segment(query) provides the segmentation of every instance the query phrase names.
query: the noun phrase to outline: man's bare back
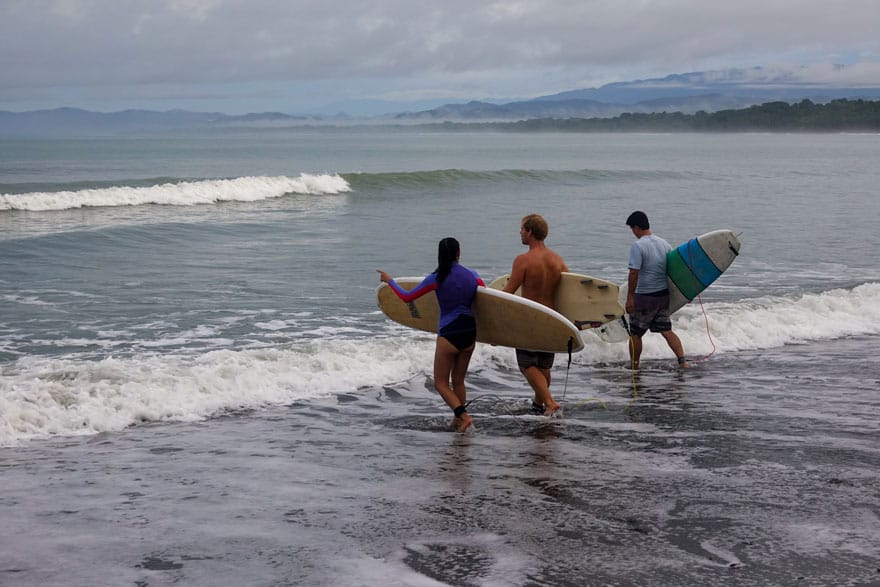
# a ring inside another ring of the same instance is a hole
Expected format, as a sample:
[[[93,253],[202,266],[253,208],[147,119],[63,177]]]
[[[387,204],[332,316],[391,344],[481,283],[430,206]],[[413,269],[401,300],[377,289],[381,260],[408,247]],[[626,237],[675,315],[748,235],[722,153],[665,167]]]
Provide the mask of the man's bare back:
[[[555,309],[554,296],[557,287],[561,279],[561,272],[569,271],[562,257],[539,241],[531,243],[529,251],[516,257],[513,264],[511,275],[504,291],[512,292],[522,286],[522,296]]]

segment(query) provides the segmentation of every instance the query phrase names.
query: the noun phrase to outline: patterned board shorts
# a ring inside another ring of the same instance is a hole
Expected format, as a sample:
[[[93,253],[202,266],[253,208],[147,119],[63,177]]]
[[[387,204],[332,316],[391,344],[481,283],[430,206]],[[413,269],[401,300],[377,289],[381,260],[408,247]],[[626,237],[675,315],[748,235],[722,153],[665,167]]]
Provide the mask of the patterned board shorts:
[[[668,290],[649,294],[634,294],[634,312],[629,316],[630,335],[641,336],[649,330],[653,332],[663,332],[671,330],[672,326],[668,307],[670,298]]]

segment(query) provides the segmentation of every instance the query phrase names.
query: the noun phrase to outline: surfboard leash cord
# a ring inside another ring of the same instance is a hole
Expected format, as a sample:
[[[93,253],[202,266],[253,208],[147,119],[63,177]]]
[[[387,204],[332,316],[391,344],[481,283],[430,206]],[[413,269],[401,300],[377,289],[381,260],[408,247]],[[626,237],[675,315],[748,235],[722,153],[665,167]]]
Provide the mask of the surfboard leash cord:
[[[504,398],[496,394],[482,394],[484,395],[477,396],[467,402],[465,406],[483,399],[487,399],[492,398],[499,402],[504,410],[522,427],[526,426],[519,418],[506,404]]]
[[[710,353],[701,357],[691,359],[690,362],[698,363],[708,360],[716,352],[716,346],[712,338],[709,325],[708,315],[703,303],[701,293],[698,293],[696,297],[699,303],[705,321],[707,336],[712,347],[712,349]],[[689,265],[694,265],[693,255],[691,253],[691,243],[697,239],[695,238],[688,242],[688,246],[687,248]],[[729,242],[728,246],[733,253],[738,257],[738,252]],[[699,281],[692,271],[692,275],[695,285],[699,285]]]
[[[568,344],[568,358],[565,376],[564,380],[563,391],[562,397],[560,403],[564,402],[567,389],[567,384],[569,376],[570,369],[572,361],[572,352],[574,341],[573,337],[569,337]]]
[[[717,348],[711,335],[709,324],[708,315],[702,301],[701,293],[697,295],[697,296],[705,321],[707,336],[712,347],[711,352],[705,356],[694,359],[694,362],[701,362],[707,360],[716,353]],[[729,241],[727,246],[736,258],[739,254],[739,250],[733,246]],[[736,235],[737,239],[744,233],[741,232]]]
[[[708,315],[703,304],[701,294],[698,294],[697,298],[705,320],[707,336],[710,342],[712,349],[710,353],[700,358],[694,359],[694,362],[700,362],[708,359],[715,354],[717,348],[711,335],[708,318]],[[736,258],[739,254],[739,250],[733,246],[729,241],[727,246]],[[740,232],[735,236],[738,238],[744,233]]]
[[[568,350],[568,358],[563,388],[563,392],[560,404],[564,403],[567,390],[567,386],[573,354],[574,338],[570,336],[567,344]],[[485,394],[480,396],[475,397],[463,404],[465,408],[476,401],[487,398],[493,398],[502,401],[502,406],[523,428],[525,425],[503,402],[503,398],[495,394]],[[597,398],[589,398],[598,400],[605,407],[604,402]]]
[[[712,348],[711,352],[704,356],[692,359],[693,362],[700,362],[705,361],[715,354],[717,348],[711,335],[709,324],[708,315],[703,304],[701,296],[698,294],[697,298],[704,317],[707,336]]]

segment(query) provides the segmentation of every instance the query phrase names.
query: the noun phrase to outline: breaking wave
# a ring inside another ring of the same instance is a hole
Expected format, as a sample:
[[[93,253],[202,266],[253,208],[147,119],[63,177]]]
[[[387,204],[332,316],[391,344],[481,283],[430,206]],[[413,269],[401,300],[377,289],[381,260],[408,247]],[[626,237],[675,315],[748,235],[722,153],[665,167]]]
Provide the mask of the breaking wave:
[[[19,194],[0,194],[0,211],[15,210],[40,211],[64,210],[88,207],[110,207],[150,205],[189,206],[222,202],[250,202],[280,197],[290,194],[309,194],[313,195],[334,194],[352,191],[349,183],[339,175],[313,175],[303,173],[296,177],[280,176],[265,176],[171,182],[143,187],[119,186],[59,191],[32,192]]]

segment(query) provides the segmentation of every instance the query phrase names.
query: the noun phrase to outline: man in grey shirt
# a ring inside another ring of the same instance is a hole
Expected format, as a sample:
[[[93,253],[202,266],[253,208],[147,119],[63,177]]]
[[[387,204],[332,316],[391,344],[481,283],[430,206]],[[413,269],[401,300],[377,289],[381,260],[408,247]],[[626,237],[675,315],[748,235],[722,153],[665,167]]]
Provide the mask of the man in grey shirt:
[[[625,310],[629,313],[630,349],[631,365],[633,369],[638,369],[642,346],[642,337],[648,330],[660,333],[676,356],[679,364],[683,369],[689,366],[680,339],[672,330],[669,308],[669,294],[666,271],[666,256],[672,249],[668,242],[652,233],[647,215],[641,211],[635,211],[628,217],[626,223],[638,240],[630,248],[629,261],[628,290]]]

